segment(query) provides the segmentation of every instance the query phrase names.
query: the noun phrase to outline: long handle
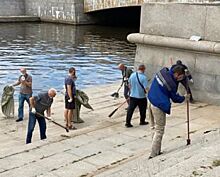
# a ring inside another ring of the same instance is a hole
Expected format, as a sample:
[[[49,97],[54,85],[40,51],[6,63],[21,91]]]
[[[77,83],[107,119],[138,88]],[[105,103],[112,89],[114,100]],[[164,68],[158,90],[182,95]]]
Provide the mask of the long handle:
[[[129,98],[127,99],[114,110],[110,113],[108,117],[112,117],[115,112],[122,106],[129,100]]]
[[[116,93],[120,92],[119,91],[122,87],[124,83],[122,81],[122,83],[118,89]]]
[[[67,128],[64,126],[60,124],[45,116],[37,112],[36,113],[36,114],[50,121],[56,125],[66,130],[66,132],[69,132],[68,128]]]
[[[190,130],[189,125],[189,100],[187,100],[187,145],[190,145],[191,144],[190,135],[190,131],[189,128]]]

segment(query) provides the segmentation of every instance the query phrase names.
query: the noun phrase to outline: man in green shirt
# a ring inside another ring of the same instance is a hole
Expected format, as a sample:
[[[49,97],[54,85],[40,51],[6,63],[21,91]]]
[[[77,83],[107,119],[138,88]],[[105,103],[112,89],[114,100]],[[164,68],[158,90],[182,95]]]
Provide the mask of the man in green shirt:
[[[129,96],[129,92],[128,81],[129,78],[133,72],[132,68],[128,67],[121,63],[118,65],[118,69],[121,70],[122,74],[122,81],[124,85],[124,96],[126,100],[128,100]],[[126,102],[128,102],[129,105],[129,101]]]

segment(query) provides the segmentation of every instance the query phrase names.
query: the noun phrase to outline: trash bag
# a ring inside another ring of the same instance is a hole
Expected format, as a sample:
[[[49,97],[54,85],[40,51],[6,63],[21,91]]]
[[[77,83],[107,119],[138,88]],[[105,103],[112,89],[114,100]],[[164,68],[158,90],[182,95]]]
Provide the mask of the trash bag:
[[[82,105],[87,108],[93,110],[92,106],[87,102],[89,102],[89,98],[86,93],[80,90],[76,90],[76,94],[75,107],[73,118],[73,122],[76,123],[83,123],[84,121],[80,118],[80,114],[81,106]]]
[[[1,100],[1,104],[2,112],[7,118],[14,117],[14,91],[15,91],[13,87],[11,86],[5,86],[3,90],[3,92]]]

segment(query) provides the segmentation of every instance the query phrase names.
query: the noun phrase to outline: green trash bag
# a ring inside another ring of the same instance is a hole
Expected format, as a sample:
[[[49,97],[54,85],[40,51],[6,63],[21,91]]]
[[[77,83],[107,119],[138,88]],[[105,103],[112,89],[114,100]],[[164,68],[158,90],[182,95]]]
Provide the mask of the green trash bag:
[[[86,93],[80,90],[76,90],[76,95],[75,108],[73,116],[73,122],[76,123],[83,123],[84,121],[80,118],[80,114],[81,106],[82,105],[87,108],[93,110],[92,106],[87,102],[89,102],[89,98]]]
[[[3,92],[1,100],[1,104],[2,112],[7,118],[14,117],[14,88],[11,86],[5,86],[3,90]]]

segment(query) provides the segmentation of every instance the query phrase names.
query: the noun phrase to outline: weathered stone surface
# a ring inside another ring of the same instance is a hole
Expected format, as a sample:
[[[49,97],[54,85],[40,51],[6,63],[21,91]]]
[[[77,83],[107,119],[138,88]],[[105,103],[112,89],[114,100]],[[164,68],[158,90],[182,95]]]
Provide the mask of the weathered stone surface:
[[[124,121],[126,113],[125,106],[119,110],[110,120],[107,115],[124,100],[123,96],[115,100],[109,95],[118,88],[119,83],[114,85],[102,86],[95,89],[91,88],[84,91],[90,96],[90,102],[95,110],[88,113],[87,109],[82,109],[81,116],[86,122],[82,124],[75,124],[78,130],[67,133],[62,129],[47,121],[47,133],[48,139],[44,141],[40,141],[38,127],[35,128],[33,143],[28,145],[24,145],[25,141],[27,120],[27,113],[23,123],[17,123],[12,119],[6,119],[0,116],[0,138],[0,177],[12,177],[17,176],[32,177],[36,176],[43,177],[49,177],[90,176],[100,174],[100,176],[141,176],[146,177],[146,174],[150,176],[154,175],[165,176],[183,174],[182,169],[178,174],[178,168],[188,169],[187,175],[193,172],[193,168],[199,167],[194,162],[197,158],[203,165],[207,165],[214,157],[218,158],[218,156],[213,156],[212,153],[219,153],[214,149],[209,151],[209,157],[201,158],[204,150],[207,144],[211,146],[214,141],[219,138],[216,134],[212,134],[211,138],[207,138],[203,132],[212,130],[217,133],[217,128],[219,128],[219,119],[220,111],[219,107],[202,103],[197,103],[190,106],[190,114],[191,122],[190,126],[192,146],[185,147],[186,129],[186,104],[173,104],[172,115],[167,117],[167,124],[162,149],[165,153],[154,160],[147,160],[151,147],[151,132],[149,126],[139,126],[139,114],[136,110],[132,121],[134,127],[130,129],[124,128]],[[63,124],[63,96],[58,96],[55,100],[52,110],[53,116],[56,121]],[[219,171],[214,169],[207,172],[211,177]],[[120,95],[124,95],[121,90]],[[219,147],[214,144],[214,147]]]
[[[39,0],[32,1],[34,0],[25,0],[25,5],[26,15],[36,16],[40,17],[42,21],[49,21],[65,23],[76,24],[90,24],[94,22],[92,20],[88,15],[84,14],[84,5],[82,0],[61,0],[63,1],[57,0],[47,0],[43,1]]]
[[[156,4],[144,4],[142,7],[141,22],[140,33],[148,34],[153,35],[165,36],[185,38],[190,38],[190,36],[194,35],[198,35],[203,37],[205,36],[204,32],[206,13],[206,6],[193,5],[183,4],[168,4],[170,3],[164,4],[160,4],[154,3]]]
[[[24,15],[25,13],[25,11],[24,0],[1,0],[0,3],[0,16],[13,16]]]

